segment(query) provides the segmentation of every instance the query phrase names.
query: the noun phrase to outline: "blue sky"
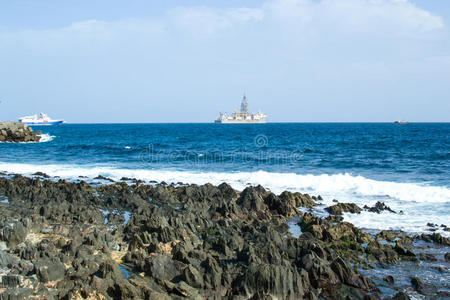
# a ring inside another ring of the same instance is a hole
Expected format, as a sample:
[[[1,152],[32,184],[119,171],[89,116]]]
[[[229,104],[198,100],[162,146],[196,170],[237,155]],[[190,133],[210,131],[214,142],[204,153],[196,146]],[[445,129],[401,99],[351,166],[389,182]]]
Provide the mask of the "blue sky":
[[[343,0],[189,1],[99,0],[81,1],[18,0],[0,2],[0,119],[14,120],[21,116],[43,111],[56,118],[63,118],[71,122],[211,122],[220,110],[230,112],[239,105],[243,92],[247,92],[251,110],[263,109],[271,121],[389,121],[403,119],[414,121],[450,121],[450,37],[449,32],[450,2],[446,0]]]

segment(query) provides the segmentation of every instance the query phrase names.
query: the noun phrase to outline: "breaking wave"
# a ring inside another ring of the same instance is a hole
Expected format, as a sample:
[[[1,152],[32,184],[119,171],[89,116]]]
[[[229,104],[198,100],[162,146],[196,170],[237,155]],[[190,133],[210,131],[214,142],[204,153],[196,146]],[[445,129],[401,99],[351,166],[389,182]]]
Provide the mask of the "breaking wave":
[[[129,169],[116,168],[101,166],[87,167],[83,166],[62,164],[42,165],[7,163],[0,162],[0,170],[22,174],[32,174],[39,171],[46,173],[51,176],[57,176],[68,179],[76,179],[80,176],[85,176],[91,178],[101,175],[118,181],[123,177],[134,178],[148,181],[152,180],[173,183],[179,182],[201,184],[209,183],[216,184],[226,182],[238,190],[243,190],[246,186],[260,184],[275,193],[280,193],[285,190],[296,191],[318,195],[334,197],[342,201],[353,201],[366,198],[388,198],[401,201],[408,201],[434,203],[443,203],[450,202],[450,188],[443,186],[431,186],[418,183],[405,183],[373,180],[362,176],[356,176],[345,173],[332,175],[326,174],[317,175],[288,173],[276,173],[263,171],[230,173],[222,172],[204,172],[161,170]],[[48,139],[53,138],[49,135]]]
[[[42,134],[38,136],[42,137],[41,138],[39,142],[41,143],[48,142],[52,141],[52,140],[56,137],[49,134],[45,133]]]

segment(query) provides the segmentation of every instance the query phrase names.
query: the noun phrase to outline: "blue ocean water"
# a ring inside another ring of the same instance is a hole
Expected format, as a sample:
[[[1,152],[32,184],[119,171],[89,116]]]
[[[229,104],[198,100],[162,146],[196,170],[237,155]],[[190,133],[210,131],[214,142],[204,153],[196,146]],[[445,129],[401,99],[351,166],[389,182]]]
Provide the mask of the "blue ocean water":
[[[225,180],[239,190],[249,184],[261,184],[277,193],[285,189],[324,195],[325,203],[331,203],[333,198],[369,205],[381,200],[398,210],[403,210],[406,214],[395,216],[389,227],[419,232],[428,219],[433,222],[448,222],[450,215],[450,123],[412,123],[405,125],[382,123],[270,123],[256,125],[186,124],[71,124],[35,128],[45,134],[46,142],[19,144],[0,143],[0,171],[28,174],[38,171],[46,172],[50,175],[74,179],[81,175],[93,178],[98,175],[108,176],[117,180],[123,177],[134,177],[146,180],[173,182],[204,183],[209,182],[217,184]],[[388,225],[381,220],[374,220],[373,214],[346,217],[350,220],[363,226],[383,229]]]
[[[440,185],[450,186],[450,124],[410,124],[406,125],[362,123],[270,124],[254,125],[184,124],[121,124],[69,125],[34,128],[55,137],[51,142],[35,144],[0,144],[1,162],[8,162],[91,165],[98,164],[122,168],[165,169],[233,172],[263,170],[271,172],[286,172],[320,174],[350,173],[376,179],[417,182],[417,181],[430,182]]]

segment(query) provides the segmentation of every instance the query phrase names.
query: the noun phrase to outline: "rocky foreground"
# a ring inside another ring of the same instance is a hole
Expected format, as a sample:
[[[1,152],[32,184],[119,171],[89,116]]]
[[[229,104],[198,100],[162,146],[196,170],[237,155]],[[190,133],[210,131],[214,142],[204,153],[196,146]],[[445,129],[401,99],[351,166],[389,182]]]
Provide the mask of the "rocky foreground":
[[[26,125],[19,122],[0,122],[0,142],[39,142],[41,137],[37,134],[33,132],[32,128]]]
[[[17,176],[0,179],[0,299],[218,299],[222,298],[241,299],[379,299],[381,294],[379,287],[370,279],[362,275],[359,270],[372,268],[376,265],[396,264],[403,261],[419,263],[439,258],[419,255],[411,247],[414,240],[422,240],[429,245],[449,245],[449,240],[436,233],[414,237],[405,234],[384,231],[372,236],[341,219],[340,212],[358,208],[347,204],[332,208],[334,215],[324,218],[301,212],[295,207],[313,208],[321,199],[304,194],[285,192],[278,196],[260,186],[247,188],[239,193],[225,183],[218,186],[208,185],[170,185],[162,184],[146,185],[136,181],[130,185],[124,182],[95,186],[82,182],[53,181]],[[431,299],[443,299],[450,295],[436,287],[429,287],[412,274],[410,290]],[[298,238],[291,235],[286,224],[295,219],[303,232]],[[399,288],[393,299],[409,299],[403,288]],[[393,284],[396,278],[385,278]]]

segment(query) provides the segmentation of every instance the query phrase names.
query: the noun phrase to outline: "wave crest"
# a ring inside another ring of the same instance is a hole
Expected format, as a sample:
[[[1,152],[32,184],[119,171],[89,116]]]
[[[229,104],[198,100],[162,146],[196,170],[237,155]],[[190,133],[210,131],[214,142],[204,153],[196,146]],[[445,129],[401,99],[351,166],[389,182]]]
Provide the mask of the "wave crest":
[[[179,182],[201,184],[209,183],[216,184],[226,182],[238,190],[242,190],[247,186],[260,184],[275,193],[280,193],[285,190],[294,191],[337,198],[341,201],[354,201],[369,198],[390,198],[395,200],[406,201],[441,203],[450,202],[450,188],[442,186],[432,186],[419,183],[405,183],[373,180],[362,176],[356,176],[348,174],[323,174],[319,175],[286,173],[275,173],[263,171],[230,173],[222,172],[204,172],[136,169],[123,169],[100,166],[88,167],[73,165],[41,165],[6,163],[0,162],[0,170],[22,174],[30,174],[40,171],[52,176],[57,176],[68,179],[76,179],[80,176],[85,176],[91,178],[102,175],[119,181],[122,177],[134,178],[148,181],[153,180],[171,183]],[[49,141],[54,137],[49,136]]]
[[[42,134],[38,135],[39,137],[40,135],[40,140],[39,142],[41,143],[53,141],[52,140],[56,137],[49,134],[45,133]]]

